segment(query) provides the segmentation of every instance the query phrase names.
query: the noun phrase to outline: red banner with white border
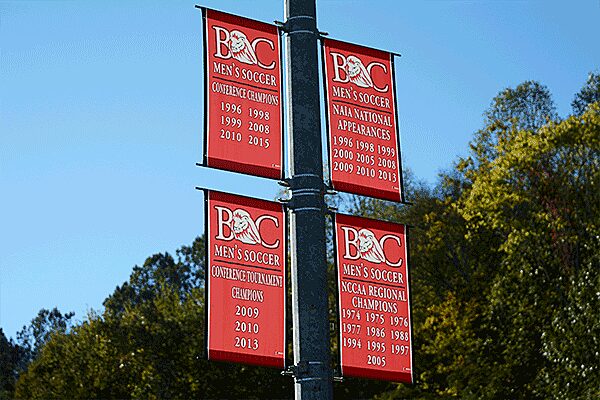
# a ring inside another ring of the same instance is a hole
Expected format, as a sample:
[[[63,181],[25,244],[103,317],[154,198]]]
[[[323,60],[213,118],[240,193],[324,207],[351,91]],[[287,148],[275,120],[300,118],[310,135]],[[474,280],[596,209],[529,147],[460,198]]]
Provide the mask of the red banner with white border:
[[[205,164],[210,167],[269,178],[283,179],[282,81],[280,40],[279,31],[276,26],[213,10],[203,8],[205,61]]]
[[[326,107],[328,119],[329,157],[331,182],[334,189],[366,196],[399,202],[403,200],[399,139],[397,123],[393,61],[393,54],[387,52],[330,39],[323,39],[322,45],[325,81]]]
[[[208,359],[283,368],[285,361],[285,288],[286,242],[284,210],[282,204],[212,191],[207,191],[207,244],[208,330],[207,337]]]
[[[413,383],[410,304],[408,270],[407,227],[403,225],[340,214],[335,214],[336,258],[338,277],[338,291],[340,330],[340,351],[342,375],[409,383]]]

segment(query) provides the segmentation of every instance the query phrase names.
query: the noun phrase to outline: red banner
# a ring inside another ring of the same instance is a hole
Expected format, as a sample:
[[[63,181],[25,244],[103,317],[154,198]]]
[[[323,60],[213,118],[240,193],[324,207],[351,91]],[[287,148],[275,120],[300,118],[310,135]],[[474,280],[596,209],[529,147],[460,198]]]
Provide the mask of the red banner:
[[[207,346],[209,359],[283,368],[285,356],[285,269],[286,257],[285,224],[283,206],[276,203],[211,191],[207,191],[207,248],[208,324]]]
[[[205,164],[212,167],[280,180],[283,176],[282,81],[279,32],[276,26],[208,9],[203,9],[205,47]]]
[[[411,324],[407,256],[408,258],[406,227],[402,225],[345,215],[337,214],[335,218],[336,245],[338,274],[340,325],[340,348],[342,375],[409,383],[413,382],[412,365]]]
[[[329,155],[332,186],[336,189],[361,195],[402,202],[401,167],[398,140],[392,54],[382,51],[324,38],[323,43],[323,54],[327,104],[329,143]]]

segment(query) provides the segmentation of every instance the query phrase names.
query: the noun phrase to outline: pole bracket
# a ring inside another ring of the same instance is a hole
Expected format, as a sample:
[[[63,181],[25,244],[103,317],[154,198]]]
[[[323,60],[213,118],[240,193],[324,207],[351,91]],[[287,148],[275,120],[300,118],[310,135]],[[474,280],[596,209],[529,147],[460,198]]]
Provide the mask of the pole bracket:
[[[287,203],[287,207],[293,211],[327,211],[327,206],[324,200],[325,187],[323,183],[322,177],[315,174],[298,174],[287,180],[287,182],[291,191],[291,197]]]
[[[316,25],[316,21],[315,17],[307,15],[297,15],[288,18],[285,22],[278,21],[274,21],[275,25],[276,25],[283,31],[289,34],[298,33],[310,33],[319,36],[323,34],[328,34],[325,32],[321,32],[317,29]]]
[[[321,376],[323,376],[322,372],[324,370],[328,371],[329,369],[327,364],[319,361],[301,361],[296,364],[289,366],[285,371],[281,371],[281,375],[294,377],[295,382],[301,382],[321,380],[327,380]],[[336,379],[338,377],[331,377],[332,379]],[[322,370],[320,371],[314,371],[316,370]]]

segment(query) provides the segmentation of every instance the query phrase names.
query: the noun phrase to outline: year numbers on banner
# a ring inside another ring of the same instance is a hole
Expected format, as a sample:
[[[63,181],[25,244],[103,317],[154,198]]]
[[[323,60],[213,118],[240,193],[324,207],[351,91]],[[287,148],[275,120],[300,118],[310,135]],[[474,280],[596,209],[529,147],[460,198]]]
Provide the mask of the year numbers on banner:
[[[260,329],[259,324],[250,322],[240,321],[236,320],[235,322],[235,326],[234,328],[236,332],[249,333],[258,334]]]
[[[266,121],[270,120],[270,113],[267,111],[265,111],[253,108],[249,108],[249,115],[251,118],[264,120]]]
[[[221,125],[228,127],[239,128],[242,126],[242,120],[238,118],[227,116],[221,116]]]
[[[241,142],[242,140],[242,134],[239,132],[235,132],[227,130],[221,129],[220,132],[220,137],[221,139],[234,141]]]
[[[242,337],[236,336],[234,340],[235,340],[234,346],[237,348],[243,348],[253,350],[258,350],[259,346],[259,342],[257,338],[252,338]]]
[[[264,124],[251,121],[249,121],[248,126],[248,130],[251,131],[261,133],[269,134],[270,132],[270,127],[268,124]]]
[[[237,305],[235,306],[236,308],[235,315],[238,316],[253,318],[258,318],[260,312],[258,307],[249,307]]]
[[[226,113],[231,113],[241,115],[242,113],[242,106],[238,104],[233,103],[221,102],[221,111],[225,112]]]
[[[269,138],[264,138],[251,135],[249,135],[249,138],[248,143],[251,145],[261,147],[266,149],[270,147],[270,142]]]

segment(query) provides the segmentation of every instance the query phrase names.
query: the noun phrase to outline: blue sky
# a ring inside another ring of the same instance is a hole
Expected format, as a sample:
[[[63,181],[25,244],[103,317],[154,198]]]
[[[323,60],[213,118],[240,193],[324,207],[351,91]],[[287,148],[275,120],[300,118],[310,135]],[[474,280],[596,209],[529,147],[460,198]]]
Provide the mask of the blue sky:
[[[80,321],[89,309],[100,309],[102,301],[129,276],[131,268],[155,252],[173,251],[203,232],[203,195],[193,188],[198,185],[271,199],[278,188],[274,183],[257,178],[242,178],[194,167],[202,156],[203,99],[201,15],[192,1],[0,1],[0,326],[10,338],[42,308],[58,307],[64,312],[73,310]],[[417,177],[433,184],[439,171],[449,167],[458,155],[465,155],[472,133],[482,126],[482,114],[499,90],[533,78],[550,87],[560,115],[570,113],[570,102],[591,71],[600,69],[600,44],[597,27],[600,16],[598,0],[556,1],[477,1],[441,0],[419,1],[320,1],[317,10],[319,27],[333,38],[402,53],[395,63],[403,162]],[[268,22],[283,19],[283,1],[205,1],[201,5]]]

